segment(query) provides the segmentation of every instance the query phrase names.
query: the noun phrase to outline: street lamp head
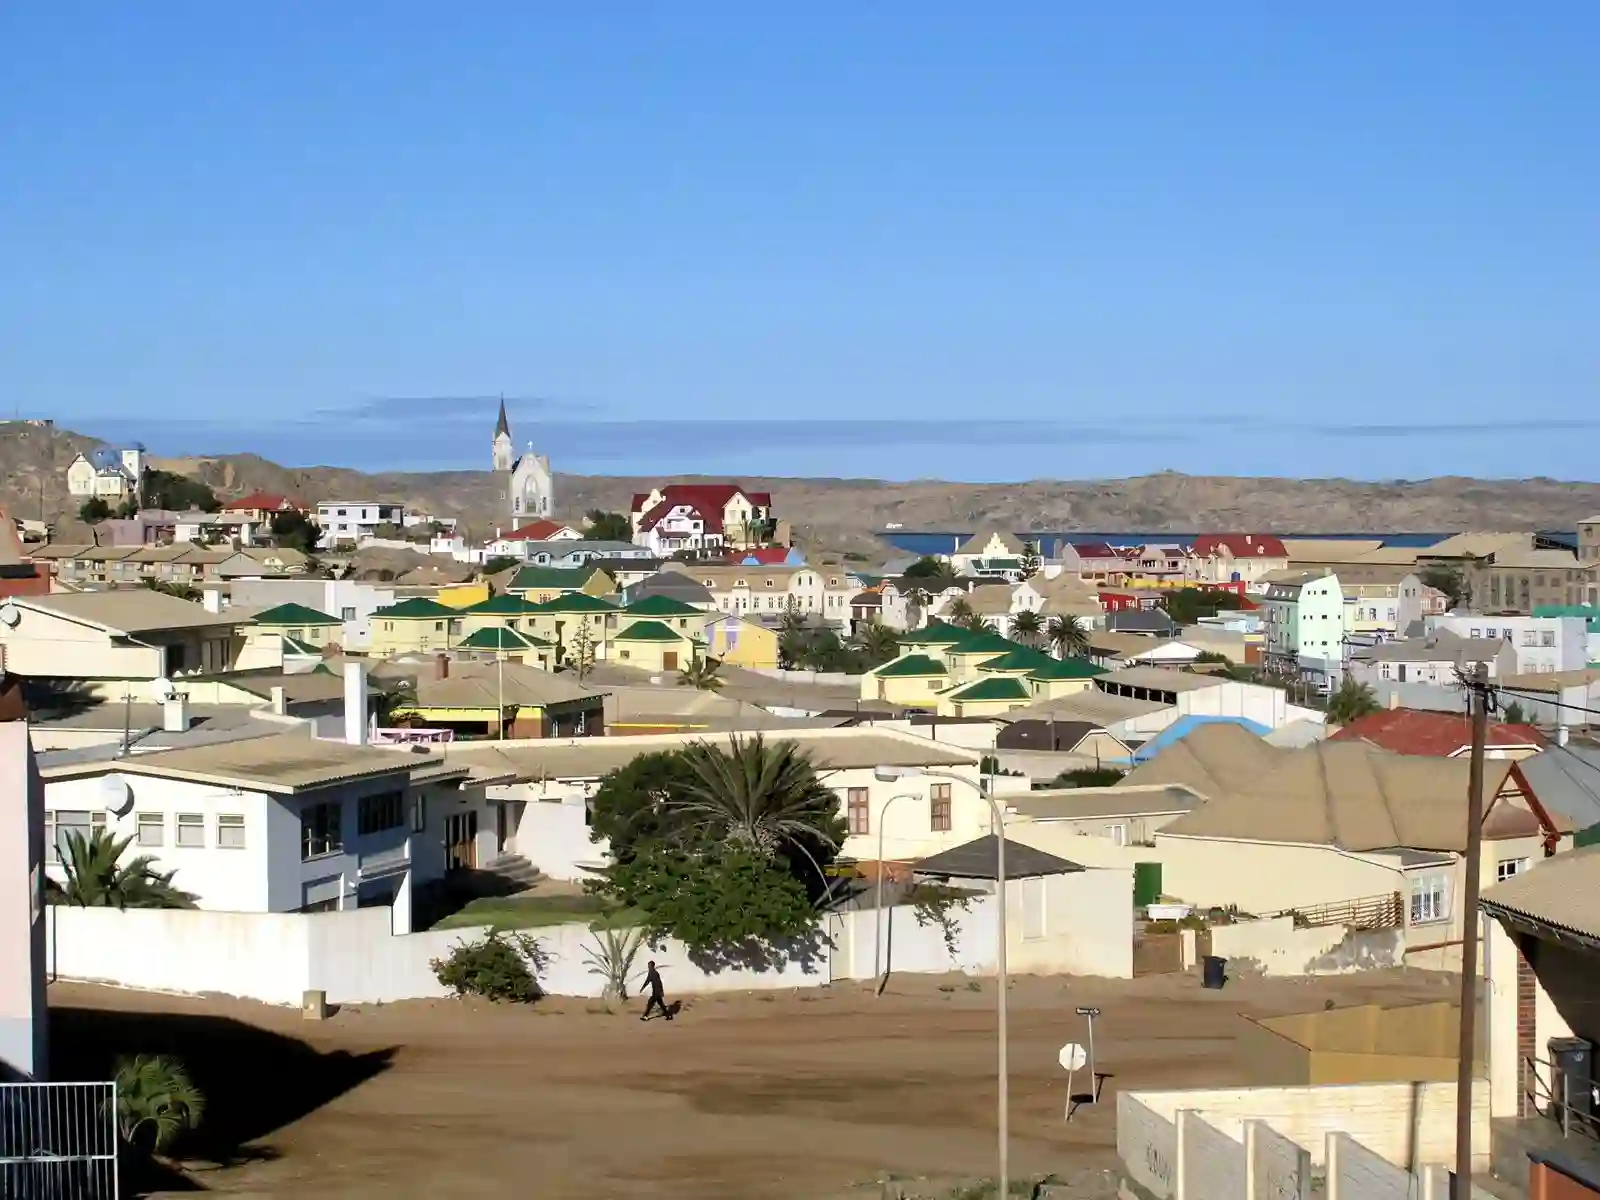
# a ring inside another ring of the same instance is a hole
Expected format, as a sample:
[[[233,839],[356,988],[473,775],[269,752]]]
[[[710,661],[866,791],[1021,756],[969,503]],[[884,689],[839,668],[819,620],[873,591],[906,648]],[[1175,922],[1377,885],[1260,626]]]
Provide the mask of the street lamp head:
[[[918,776],[921,772],[914,768],[909,768],[885,765],[877,765],[874,770],[875,778],[882,782],[888,782]]]

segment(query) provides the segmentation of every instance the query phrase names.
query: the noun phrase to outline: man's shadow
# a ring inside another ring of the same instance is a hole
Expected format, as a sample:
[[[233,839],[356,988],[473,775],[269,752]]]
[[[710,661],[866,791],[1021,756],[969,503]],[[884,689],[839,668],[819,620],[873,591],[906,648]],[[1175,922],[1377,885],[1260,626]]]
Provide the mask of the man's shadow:
[[[666,1008],[665,1018],[669,1020],[675,1019],[683,1010],[685,1004],[681,999],[672,1001]],[[646,1020],[651,1020],[658,1019],[659,1014],[653,1012],[642,1019]]]

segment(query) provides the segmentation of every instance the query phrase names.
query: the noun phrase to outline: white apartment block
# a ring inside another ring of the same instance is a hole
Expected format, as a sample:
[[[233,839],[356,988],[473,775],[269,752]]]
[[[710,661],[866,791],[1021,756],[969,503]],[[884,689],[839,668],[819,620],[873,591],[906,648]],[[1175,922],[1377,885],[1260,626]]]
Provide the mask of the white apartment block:
[[[316,509],[316,521],[323,531],[321,545],[330,548],[337,545],[353,545],[363,537],[372,536],[378,526],[387,524],[400,528],[405,524],[405,505],[395,503],[364,501],[335,501],[318,502]]]

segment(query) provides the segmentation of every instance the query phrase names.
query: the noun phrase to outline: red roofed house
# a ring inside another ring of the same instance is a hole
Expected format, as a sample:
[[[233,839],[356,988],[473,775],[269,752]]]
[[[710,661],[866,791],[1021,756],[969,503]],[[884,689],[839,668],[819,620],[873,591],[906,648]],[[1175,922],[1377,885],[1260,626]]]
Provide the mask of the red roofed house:
[[[1396,753],[1420,756],[1455,758],[1469,755],[1471,743],[1471,722],[1465,714],[1402,708],[1392,708],[1358,718],[1332,735],[1329,740],[1350,741],[1359,740]],[[1547,746],[1543,735],[1532,725],[1491,723],[1487,728],[1486,757],[1500,759],[1521,759],[1540,752]]]
[[[548,519],[539,519],[508,531],[497,531],[496,536],[488,541],[485,548],[486,557],[507,557],[528,558],[529,547],[536,543],[555,541],[582,540],[583,533],[568,525]]]
[[[672,484],[633,496],[630,515],[634,543],[649,547],[653,553],[664,558],[678,551],[728,547],[740,549],[761,545],[770,539],[773,518],[770,492],[748,492],[733,484]]]
[[[247,516],[265,524],[275,513],[295,511],[304,513],[308,511],[302,503],[283,496],[258,490],[224,504],[222,512],[238,516]]]
[[[1268,572],[1288,569],[1290,556],[1281,539],[1275,535],[1247,534],[1203,534],[1196,538],[1191,548],[1192,555],[1202,563],[1202,577],[1213,582],[1240,582],[1252,585]]]
[[[1074,544],[1063,540],[1058,544],[1054,558],[1062,564],[1063,571],[1076,574],[1079,578],[1096,582],[1119,583],[1130,573],[1127,559],[1113,547],[1103,542]]]

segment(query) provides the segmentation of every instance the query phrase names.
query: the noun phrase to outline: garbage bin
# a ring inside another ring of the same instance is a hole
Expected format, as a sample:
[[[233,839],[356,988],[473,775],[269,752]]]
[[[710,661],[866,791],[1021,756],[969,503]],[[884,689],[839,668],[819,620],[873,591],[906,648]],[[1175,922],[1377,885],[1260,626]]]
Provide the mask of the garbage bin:
[[[1223,988],[1226,978],[1225,970],[1226,962],[1224,957],[1208,955],[1203,957],[1202,963],[1203,973],[1203,988],[1213,990],[1219,990]]]

